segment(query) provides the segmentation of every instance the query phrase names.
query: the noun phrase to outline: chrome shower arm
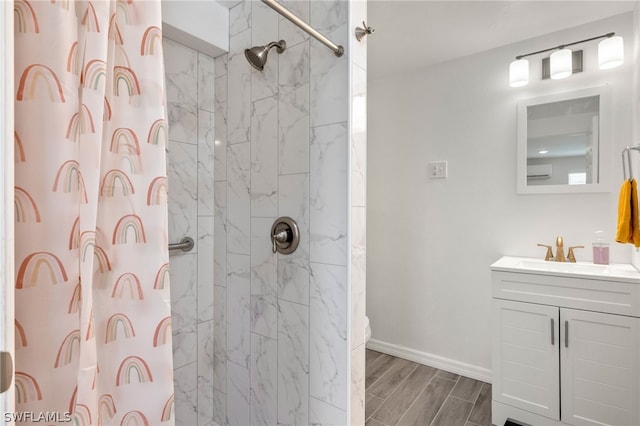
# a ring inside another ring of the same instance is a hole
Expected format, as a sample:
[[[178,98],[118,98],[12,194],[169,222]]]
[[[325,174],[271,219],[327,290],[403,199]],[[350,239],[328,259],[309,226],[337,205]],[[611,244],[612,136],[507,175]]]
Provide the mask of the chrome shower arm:
[[[262,2],[269,6],[278,13],[286,18],[294,24],[315,38],[323,44],[333,50],[336,56],[341,57],[344,53],[344,47],[337,45],[313,28],[296,15],[275,0],[262,0]]]

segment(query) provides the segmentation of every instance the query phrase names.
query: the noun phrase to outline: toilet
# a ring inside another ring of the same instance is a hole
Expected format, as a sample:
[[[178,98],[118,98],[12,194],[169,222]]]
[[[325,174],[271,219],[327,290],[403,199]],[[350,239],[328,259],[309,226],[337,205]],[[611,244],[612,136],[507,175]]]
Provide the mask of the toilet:
[[[371,333],[370,322],[368,316],[365,316],[365,344],[368,342],[371,337]]]

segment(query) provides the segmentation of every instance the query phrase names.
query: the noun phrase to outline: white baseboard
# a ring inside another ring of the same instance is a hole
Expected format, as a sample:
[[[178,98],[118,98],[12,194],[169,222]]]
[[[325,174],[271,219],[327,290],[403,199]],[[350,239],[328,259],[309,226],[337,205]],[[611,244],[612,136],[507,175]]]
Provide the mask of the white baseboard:
[[[440,356],[419,351],[409,348],[397,345],[374,339],[370,339],[366,346],[369,349],[408,360],[471,378],[488,383],[492,382],[492,371],[488,369]]]

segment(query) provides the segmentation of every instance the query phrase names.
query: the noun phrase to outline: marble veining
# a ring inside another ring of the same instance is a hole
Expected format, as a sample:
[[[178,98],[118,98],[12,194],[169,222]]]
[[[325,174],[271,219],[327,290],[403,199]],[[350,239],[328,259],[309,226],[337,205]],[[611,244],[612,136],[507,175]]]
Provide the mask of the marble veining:
[[[305,305],[309,305],[309,278],[310,274],[309,255],[309,242],[310,238],[309,225],[309,174],[296,174],[294,175],[280,175],[279,180],[279,209],[278,216],[288,216],[296,220],[300,234],[300,242],[296,251],[289,255],[278,254],[277,272],[278,296],[281,300],[287,300]]]
[[[311,225],[310,258],[312,262],[325,263],[337,265],[346,265],[347,257],[347,188],[345,184],[347,180],[347,146],[348,140],[346,122],[332,125],[312,128],[312,137],[310,150],[311,164],[310,199],[310,221]]]
[[[251,372],[251,390],[250,401],[251,425],[275,425],[278,423],[277,414],[277,373],[278,363],[277,340],[272,339],[252,333],[251,338],[252,359]]]
[[[252,1],[245,1],[229,9],[229,32],[231,36],[232,36],[248,29],[251,27],[252,9],[251,5]]]
[[[310,62],[309,51],[309,43],[308,41],[289,49],[280,61],[279,68],[280,93],[278,102],[279,118],[278,122],[279,132],[279,174],[305,173],[309,171],[309,133],[310,117],[309,66]]]
[[[170,140],[168,146],[168,168],[167,172],[168,180],[168,215],[170,219],[168,225],[169,241],[176,242],[186,235],[194,238],[197,227],[197,167],[197,146],[178,142]],[[180,252],[174,252],[171,256],[180,256]]]
[[[213,371],[214,365],[213,342],[214,337],[213,332],[213,321],[198,323],[198,352],[197,368],[198,378],[198,404],[197,408],[198,412],[198,426],[213,425],[213,406],[212,402],[213,396]]]
[[[228,362],[227,391],[227,420],[229,426],[243,426],[250,425],[250,376],[248,367],[238,365],[232,362]]]
[[[284,301],[279,301],[278,333],[278,422],[282,424],[307,424],[309,419],[309,307]]]
[[[198,137],[197,160],[197,203],[198,201],[197,210],[198,216],[209,216],[213,215],[214,203],[214,142],[214,113],[203,110],[198,110]]]
[[[250,256],[244,255],[228,254],[227,281],[227,359],[245,367],[249,368],[250,345]]]
[[[226,197],[227,191],[227,181],[214,182],[214,285],[226,286],[226,282],[227,232],[227,225],[226,221],[227,217]]]
[[[273,217],[277,214],[278,188],[278,114],[276,97],[269,97],[253,103],[252,110],[251,139],[251,216],[256,217]]]
[[[227,75],[225,74],[215,79],[215,91],[216,95],[215,99],[214,120],[215,137],[214,148],[214,182],[226,180],[226,158],[227,136]]]
[[[344,410],[312,397],[310,400],[310,405],[309,424],[313,426],[323,426],[334,425],[336,426],[349,424],[347,421],[347,414]]]
[[[198,53],[198,91],[197,95],[198,99],[198,108],[211,112],[214,112],[215,98],[215,91],[214,93],[215,82],[214,59],[211,57],[201,53]]]
[[[226,328],[226,287],[214,286],[214,300],[215,306],[214,310],[213,347],[214,362],[213,369],[213,384],[214,388],[222,392],[226,392]]]
[[[286,40],[289,46],[294,46],[309,39],[309,34],[299,28],[284,17],[279,16],[279,30],[280,38]],[[310,8],[308,1],[292,0],[284,0],[279,1],[282,5],[306,22],[309,22]]]
[[[197,314],[198,322],[208,321],[213,319],[214,311],[214,272],[212,259],[214,255],[214,238],[213,234],[214,226],[214,218],[211,216],[202,216],[198,218],[198,245],[199,249],[197,255]]]
[[[251,332],[277,340],[277,256],[272,251],[272,246],[270,240],[270,229],[276,217],[271,218],[253,218],[251,229],[252,234],[251,243]]]
[[[351,351],[347,346],[347,267],[312,263],[310,317],[310,395],[345,410],[347,406],[347,354]]]
[[[246,30],[236,35],[230,37],[230,49],[228,63],[228,86],[233,88],[233,95],[227,97],[227,142],[231,144],[249,141],[251,121],[250,103],[251,99],[251,67],[244,55],[244,49],[250,46],[250,30]]]
[[[175,411],[176,423],[183,424],[198,425],[197,392],[197,362],[190,363],[174,370],[174,381]]]
[[[239,144],[229,145],[227,151],[227,171],[228,175],[227,186],[227,250],[229,253],[246,254],[250,254],[250,175],[250,142]]]

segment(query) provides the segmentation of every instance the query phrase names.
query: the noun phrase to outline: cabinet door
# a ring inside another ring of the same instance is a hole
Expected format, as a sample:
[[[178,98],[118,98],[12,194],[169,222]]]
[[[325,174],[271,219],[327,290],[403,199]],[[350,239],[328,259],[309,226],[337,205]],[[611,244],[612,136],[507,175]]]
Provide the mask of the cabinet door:
[[[494,400],[544,416],[559,421],[559,335],[558,330],[559,308],[550,306],[494,299],[493,318],[493,383],[492,392]]]
[[[567,309],[562,308],[561,313],[561,371],[562,421],[574,425],[640,425],[639,406],[639,386],[640,380],[638,344],[639,318]]]

